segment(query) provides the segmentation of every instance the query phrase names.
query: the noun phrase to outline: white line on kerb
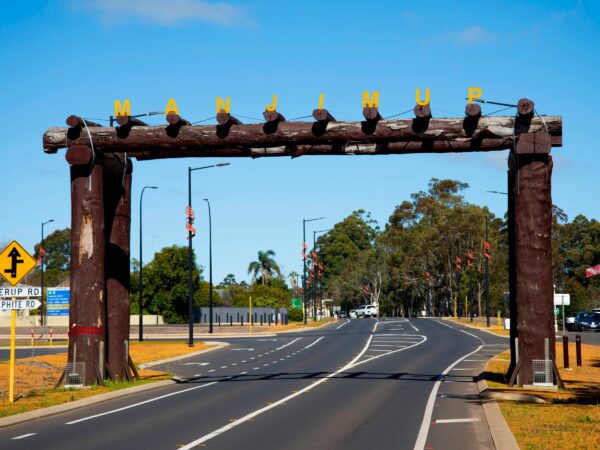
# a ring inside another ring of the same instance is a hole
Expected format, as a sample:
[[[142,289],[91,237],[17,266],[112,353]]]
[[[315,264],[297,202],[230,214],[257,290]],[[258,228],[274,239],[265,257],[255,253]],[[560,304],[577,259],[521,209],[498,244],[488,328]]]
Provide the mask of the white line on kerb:
[[[98,414],[86,417],[69,422],[65,423],[65,425],[70,425],[78,423],[110,414],[122,411],[139,406],[159,400],[176,395],[183,393],[210,386],[218,383],[217,381],[174,392],[160,396],[151,399],[136,403],[123,407]]]
[[[423,450],[425,446],[428,434],[435,401],[443,377],[459,363],[470,356],[482,349],[483,345],[480,345],[477,349],[463,356],[451,364],[442,372],[441,376],[435,383],[428,400],[416,443],[414,449],[417,450]]]
[[[483,420],[480,418],[464,418],[460,419],[446,419],[436,420],[435,422],[436,424],[455,423],[462,423],[477,422]]]
[[[351,367],[367,350],[372,338],[370,335],[365,346],[359,354],[345,366],[333,373],[328,374],[327,376],[318,380],[302,389],[267,406],[253,412],[218,429],[180,448],[179,450],[190,450],[198,445],[218,436],[235,427],[269,410],[281,405],[298,396],[313,389],[313,388],[344,371]]]
[[[347,321],[343,323],[337,327],[335,328],[338,329],[339,329],[345,325],[347,325],[350,321],[351,320],[347,320]]]
[[[38,434],[36,433],[27,433],[29,434],[20,435],[22,436],[13,437],[12,440],[17,440],[26,438]]]

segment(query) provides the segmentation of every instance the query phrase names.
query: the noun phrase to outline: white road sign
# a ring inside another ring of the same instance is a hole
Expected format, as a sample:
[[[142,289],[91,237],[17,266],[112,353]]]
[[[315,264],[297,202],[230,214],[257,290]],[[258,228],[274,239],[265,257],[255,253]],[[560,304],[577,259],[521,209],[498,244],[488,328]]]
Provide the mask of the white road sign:
[[[14,287],[4,287],[0,288],[0,299],[24,298],[37,297],[41,297],[41,287],[21,286],[16,286]]]
[[[570,294],[554,294],[554,305],[558,305],[559,306],[564,304],[566,306],[570,305]]]
[[[41,304],[41,302],[37,300],[0,300],[0,310],[22,310],[37,309]]]

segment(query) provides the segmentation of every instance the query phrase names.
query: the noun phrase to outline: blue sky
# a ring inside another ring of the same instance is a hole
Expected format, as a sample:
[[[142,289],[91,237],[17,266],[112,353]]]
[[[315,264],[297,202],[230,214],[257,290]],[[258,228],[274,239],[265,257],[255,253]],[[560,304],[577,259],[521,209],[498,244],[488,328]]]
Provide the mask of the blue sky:
[[[3,178],[0,243],[16,239],[31,250],[39,238],[41,221],[54,218],[47,231],[70,226],[69,170],[63,154],[44,155],[41,144],[42,133],[50,126],[62,126],[69,113],[91,118],[108,118],[115,100],[131,99],[133,114],[164,109],[170,97],[175,98],[182,115],[193,122],[213,116],[216,96],[230,96],[234,115],[259,118],[272,94],[278,94],[278,108],[288,119],[310,114],[321,92],[325,93],[325,106],[340,120],[360,120],[362,90],[379,90],[382,116],[400,113],[414,106],[414,89],[430,87],[433,116],[462,116],[468,86],[481,86],[484,99],[515,103],[521,97],[532,98],[541,114],[564,115],[564,148],[554,149],[553,201],[572,217],[581,213],[593,218],[600,217],[600,203],[595,199],[600,165],[592,132],[599,121],[597,75],[600,68],[600,8],[597,2],[527,1],[483,2],[332,1],[274,2],[261,1],[233,2],[134,0],[125,3],[113,0],[5,2],[0,5],[0,91],[2,96],[0,156]],[[413,192],[426,189],[429,178],[454,178],[468,183],[467,200],[488,205],[498,216],[505,212],[506,196],[488,194],[486,190],[506,190],[506,153],[367,157],[303,157],[295,159],[232,159],[232,166],[196,172],[192,183],[198,234],[194,242],[200,264],[207,265],[207,219],[202,197],[210,198],[213,211],[214,277],[216,283],[230,272],[245,280],[247,266],[260,250],[273,249],[284,271],[301,270],[302,218],[328,216],[307,230],[328,228],[358,208],[368,209],[382,225],[396,206]],[[147,262],[154,251],[171,244],[186,245],[185,219],[187,167],[219,162],[208,158],[134,162],[132,228],[132,258],[138,255],[139,194],[143,185],[159,185],[159,191],[146,191],[144,198],[144,257]],[[148,122],[162,123],[159,115]],[[484,114],[495,110],[484,106]]]

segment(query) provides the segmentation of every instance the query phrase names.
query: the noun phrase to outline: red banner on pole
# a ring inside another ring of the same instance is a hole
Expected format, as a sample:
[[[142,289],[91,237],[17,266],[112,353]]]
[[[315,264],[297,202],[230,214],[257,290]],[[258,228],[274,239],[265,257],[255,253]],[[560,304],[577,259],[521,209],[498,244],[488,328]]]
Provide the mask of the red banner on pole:
[[[600,264],[586,269],[586,278],[592,277],[595,276],[600,275]]]

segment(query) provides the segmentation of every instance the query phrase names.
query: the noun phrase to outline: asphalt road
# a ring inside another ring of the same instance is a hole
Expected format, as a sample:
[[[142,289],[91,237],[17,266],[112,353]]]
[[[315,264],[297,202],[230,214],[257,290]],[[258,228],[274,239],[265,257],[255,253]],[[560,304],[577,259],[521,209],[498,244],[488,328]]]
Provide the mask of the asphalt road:
[[[54,416],[0,429],[0,449],[132,449],[185,449],[205,446],[216,449],[414,449],[490,449],[494,447],[477,393],[476,380],[487,359],[508,347],[508,339],[430,319],[363,319],[345,321],[311,332],[280,335],[273,338],[230,339],[231,347],[163,366],[183,379],[182,383],[113,400]]]

